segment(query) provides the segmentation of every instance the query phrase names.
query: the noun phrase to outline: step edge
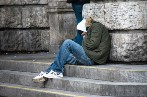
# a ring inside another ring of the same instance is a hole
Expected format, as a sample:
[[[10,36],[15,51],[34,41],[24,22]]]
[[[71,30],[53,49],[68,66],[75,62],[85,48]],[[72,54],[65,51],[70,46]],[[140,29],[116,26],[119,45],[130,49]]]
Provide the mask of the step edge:
[[[65,76],[62,78],[56,78],[52,80],[62,80],[67,81],[65,80],[72,81],[76,81],[80,82],[85,83],[85,82],[91,84],[95,84],[110,85],[125,85],[123,86],[127,85],[131,85],[129,86],[133,85],[131,86],[136,85],[147,85],[147,83],[132,82],[120,82],[112,81],[114,82],[110,81],[99,80],[97,79],[98,80],[94,79],[88,79],[84,78],[72,77]],[[6,73],[10,75],[12,74],[18,76],[23,76],[30,77],[31,75],[32,78],[36,76],[37,76],[38,73],[22,72],[19,73],[19,71],[3,70],[0,70],[0,75],[2,73]],[[29,75],[27,75],[27,73],[31,74]]]
[[[65,68],[68,66],[73,67],[83,68],[90,69],[102,70],[115,71],[129,72],[147,72],[147,70],[132,70],[128,69],[130,70],[126,69],[116,68],[112,67],[108,68],[102,67],[97,68],[94,66],[88,66],[74,65],[67,64],[66,63]],[[10,61],[6,60],[0,60],[0,61],[5,62],[14,62],[25,63],[29,63],[43,65],[48,65],[53,63],[51,62],[37,62],[23,61],[9,60]],[[98,66],[97,64],[96,66]]]
[[[19,85],[15,84],[3,83],[0,82],[0,87],[3,87],[15,89],[19,89],[31,91],[39,92],[51,94],[55,94],[65,96],[78,97],[87,97],[82,95],[89,95],[91,94],[81,93],[80,95],[80,92],[75,92],[62,90],[52,89],[48,89],[48,87],[46,91],[44,87],[44,89],[31,87],[29,86]],[[79,96],[78,94],[76,95],[73,93],[79,93]],[[54,92],[57,91],[59,92]],[[9,85],[6,85],[7,84]],[[69,93],[70,92],[72,93]]]

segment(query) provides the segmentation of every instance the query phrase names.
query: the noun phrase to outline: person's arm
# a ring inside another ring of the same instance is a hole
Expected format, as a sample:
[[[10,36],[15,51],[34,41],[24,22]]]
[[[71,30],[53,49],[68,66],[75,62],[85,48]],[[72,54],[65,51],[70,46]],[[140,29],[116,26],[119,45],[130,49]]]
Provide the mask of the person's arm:
[[[89,50],[93,50],[99,46],[101,40],[102,34],[102,26],[97,24],[98,23],[94,23],[91,27],[91,33],[88,35],[89,39],[85,39],[84,43],[85,47]],[[85,38],[87,38],[86,36]],[[87,34],[88,34],[88,33],[87,32]]]

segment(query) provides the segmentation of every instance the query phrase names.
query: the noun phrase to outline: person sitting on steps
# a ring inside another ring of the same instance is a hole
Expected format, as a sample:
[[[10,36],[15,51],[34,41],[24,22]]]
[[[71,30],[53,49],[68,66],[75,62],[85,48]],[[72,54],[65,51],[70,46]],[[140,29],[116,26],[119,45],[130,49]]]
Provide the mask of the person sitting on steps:
[[[75,65],[79,64],[89,66],[100,64],[104,64],[106,61],[108,57],[110,49],[110,37],[107,29],[104,25],[99,22],[94,21],[92,18],[88,18],[86,19],[81,21],[77,26],[78,29],[84,31],[85,35],[84,40],[83,38],[82,46],[75,42],[69,39],[66,39],[61,46],[55,58],[53,63],[44,71],[43,71],[37,76],[32,79],[35,82],[44,82],[46,78],[61,78],[63,77],[64,67],[67,64]],[[87,30],[85,29],[88,28]]]

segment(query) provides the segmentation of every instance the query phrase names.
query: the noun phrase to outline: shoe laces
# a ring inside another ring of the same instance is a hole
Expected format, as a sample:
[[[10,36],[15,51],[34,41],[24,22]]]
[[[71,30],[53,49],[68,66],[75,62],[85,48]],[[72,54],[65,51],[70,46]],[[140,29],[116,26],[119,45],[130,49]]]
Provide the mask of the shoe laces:
[[[56,75],[60,75],[60,73],[58,72],[56,72],[52,70],[50,74]]]
[[[44,73],[45,72],[41,72],[38,76],[42,76]]]

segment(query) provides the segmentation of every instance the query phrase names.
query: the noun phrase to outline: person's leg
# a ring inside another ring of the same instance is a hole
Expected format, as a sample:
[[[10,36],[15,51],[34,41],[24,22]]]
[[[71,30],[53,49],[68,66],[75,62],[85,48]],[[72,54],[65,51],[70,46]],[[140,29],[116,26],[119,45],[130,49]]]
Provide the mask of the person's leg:
[[[81,64],[88,65],[93,65],[94,63],[86,54],[82,46],[71,40],[67,39],[68,40],[65,40],[63,44],[61,46],[59,52],[58,52],[56,57],[54,61],[50,67],[49,65],[49,67],[46,71],[46,72],[50,72],[52,70],[56,72],[62,73],[64,69],[64,65],[68,63],[69,64],[77,64],[77,62],[80,62]]]
[[[86,54],[82,46],[71,40],[67,39],[68,40],[65,40],[61,46],[53,63],[43,72],[42,72],[37,76],[33,78],[33,81],[36,82],[41,82],[45,81],[44,77],[49,78],[58,78],[63,77],[63,75],[64,65],[68,63],[69,64],[77,64],[79,63],[85,65],[93,65],[94,63]]]
[[[74,11],[76,18],[76,20],[77,24],[82,21],[83,17],[82,19],[82,15],[83,5],[85,4],[79,3],[72,3],[72,7]]]
[[[72,7],[74,11],[76,18],[76,20],[77,24],[81,22],[83,18],[82,19],[82,15],[83,5],[85,4],[79,3],[72,3]],[[77,34],[73,40],[74,41],[79,44],[82,45],[83,36],[82,35],[81,36],[82,32],[83,31],[77,30]]]

